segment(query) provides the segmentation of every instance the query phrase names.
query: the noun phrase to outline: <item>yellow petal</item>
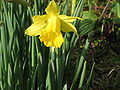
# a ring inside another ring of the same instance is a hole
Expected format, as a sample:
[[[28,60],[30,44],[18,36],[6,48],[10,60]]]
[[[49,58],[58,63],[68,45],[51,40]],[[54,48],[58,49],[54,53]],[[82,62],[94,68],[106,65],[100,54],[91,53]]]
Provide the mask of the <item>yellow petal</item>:
[[[60,32],[60,21],[58,17],[56,16],[52,16],[48,19],[46,29],[46,32],[52,32],[50,31],[55,32]]]
[[[45,23],[47,21],[48,17],[47,15],[40,15],[42,16],[38,15],[36,15],[32,17],[34,23],[43,23],[44,22]]]
[[[54,15],[59,14],[59,10],[55,2],[54,1],[54,0],[50,2],[48,6],[45,10],[48,15],[54,14],[56,14]]]
[[[58,17],[56,16],[52,16],[48,19],[46,29],[44,30],[42,30],[41,34],[40,32],[40,37],[39,37],[41,42],[45,42],[43,43],[48,47],[52,46],[53,47],[59,48],[62,44],[64,40],[60,31],[60,22]]]
[[[61,33],[51,32],[46,32],[42,34],[42,36],[41,34],[39,38],[41,42],[44,42],[45,46],[49,47],[53,47],[60,48],[61,46],[64,41],[63,37]]]
[[[82,20],[82,19],[78,17],[74,17],[63,15],[59,15],[58,17],[62,20],[64,20],[66,22],[72,22],[76,20],[77,19]]]
[[[25,34],[29,35],[30,36],[35,36],[40,35],[41,30],[43,30],[45,28],[46,24],[45,23],[39,24],[40,23],[36,24],[37,23],[33,24],[29,27],[26,29]]]
[[[60,20],[61,22],[61,30],[64,32],[75,32],[77,35],[77,31],[75,27],[73,27],[75,26],[70,23],[66,22],[62,20]]]

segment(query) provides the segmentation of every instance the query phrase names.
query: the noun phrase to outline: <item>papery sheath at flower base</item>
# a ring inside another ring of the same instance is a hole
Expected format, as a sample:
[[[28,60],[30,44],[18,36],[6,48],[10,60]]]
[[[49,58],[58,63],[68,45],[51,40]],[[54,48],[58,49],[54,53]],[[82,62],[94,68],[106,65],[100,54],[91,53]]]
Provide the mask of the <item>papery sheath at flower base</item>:
[[[39,36],[40,41],[44,43],[46,45],[44,46],[51,47],[60,48],[62,44],[64,41],[64,39],[62,35],[61,31],[66,32],[75,32],[77,35],[77,31],[76,28],[69,22],[72,22],[77,19],[81,19],[77,17],[73,17],[64,15],[59,15],[59,10],[55,2],[54,1],[54,0],[50,2],[48,6],[45,10],[46,14],[44,15],[36,15],[32,17],[33,21],[33,24],[29,27],[26,29],[25,34],[29,35],[30,36],[36,36],[40,35]]]

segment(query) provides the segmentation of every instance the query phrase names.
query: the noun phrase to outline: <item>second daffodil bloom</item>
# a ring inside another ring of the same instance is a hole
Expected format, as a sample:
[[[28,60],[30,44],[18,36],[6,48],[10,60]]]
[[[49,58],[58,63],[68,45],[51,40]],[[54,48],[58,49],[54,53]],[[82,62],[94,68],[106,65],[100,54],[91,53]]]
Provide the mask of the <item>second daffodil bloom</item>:
[[[45,10],[46,14],[44,15],[36,15],[32,17],[33,21],[33,24],[29,27],[26,29],[25,34],[29,35],[30,36],[36,36],[40,35],[39,36],[40,41],[44,43],[47,47],[54,47],[58,48],[61,47],[61,46],[64,41],[64,39],[62,35],[61,31],[66,32],[73,32],[77,33],[77,32],[76,28],[69,22],[72,22],[77,19],[80,19],[77,17],[72,17],[64,15],[59,15],[59,10],[55,2],[54,1],[54,0],[50,2],[48,6]]]

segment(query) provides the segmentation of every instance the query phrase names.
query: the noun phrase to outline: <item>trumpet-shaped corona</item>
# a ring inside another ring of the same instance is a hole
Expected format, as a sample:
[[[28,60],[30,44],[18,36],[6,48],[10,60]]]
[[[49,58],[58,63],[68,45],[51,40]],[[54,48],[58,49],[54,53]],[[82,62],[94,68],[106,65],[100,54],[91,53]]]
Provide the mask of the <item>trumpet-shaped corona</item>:
[[[39,36],[40,41],[44,43],[47,47],[54,47],[58,48],[61,47],[61,46],[64,41],[64,39],[62,35],[61,31],[66,32],[73,32],[77,33],[77,32],[76,28],[69,22],[72,22],[77,19],[81,19],[77,17],[73,17],[64,15],[59,15],[59,10],[55,2],[53,1],[55,0],[51,1],[46,9],[45,8],[46,15],[36,15],[32,17],[33,21],[33,24],[29,27],[26,29],[25,34],[29,35],[30,36],[36,36],[40,35]]]

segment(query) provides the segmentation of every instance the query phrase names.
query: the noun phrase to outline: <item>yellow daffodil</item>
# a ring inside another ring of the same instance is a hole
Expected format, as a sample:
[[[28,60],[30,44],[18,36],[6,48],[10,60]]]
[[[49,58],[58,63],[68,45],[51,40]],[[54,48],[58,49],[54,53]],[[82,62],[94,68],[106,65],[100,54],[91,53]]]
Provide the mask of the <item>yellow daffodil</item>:
[[[77,32],[76,28],[69,22],[72,22],[77,19],[79,19],[78,17],[74,17],[63,15],[59,15],[59,10],[55,2],[53,1],[55,0],[51,1],[46,9],[45,8],[46,15],[36,15],[32,17],[33,21],[33,24],[29,27],[26,29],[25,34],[29,35],[30,36],[36,36],[40,35],[39,36],[40,41],[44,43],[47,47],[52,47],[50,46],[54,47],[59,48],[62,44],[64,41],[61,31],[66,32],[73,32],[77,33]]]

